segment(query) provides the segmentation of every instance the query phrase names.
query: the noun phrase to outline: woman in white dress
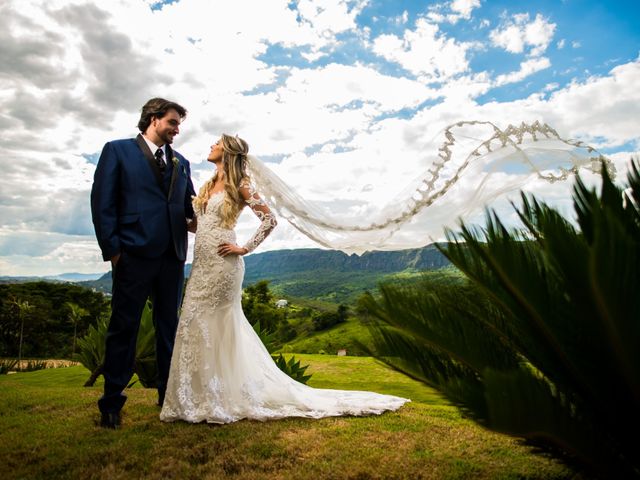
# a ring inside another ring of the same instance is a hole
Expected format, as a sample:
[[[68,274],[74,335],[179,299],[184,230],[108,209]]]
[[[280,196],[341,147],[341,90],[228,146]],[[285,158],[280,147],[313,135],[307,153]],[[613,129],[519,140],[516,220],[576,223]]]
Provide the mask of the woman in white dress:
[[[203,186],[194,201],[194,209],[198,215],[193,266],[187,287],[176,337],[167,389],[160,418],[165,421],[228,423],[243,419],[267,420],[288,417],[305,417],[318,418],[331,416],[379,414],[388,410],[397,410],[409,399],[369,392],[315,389],[295,381],[279,369],[245,317],[241,305],[244,264],[242,256],[254,250],[269,234],[277,224],[275,216],[256,191],[246,172],[248,144],[236,136],[223,135],[212,147],[207,160],[217,166],[216,174]],[[255,233],[242,247],[237,245],[234,227],[241,211],[247,204],[262,222]]]

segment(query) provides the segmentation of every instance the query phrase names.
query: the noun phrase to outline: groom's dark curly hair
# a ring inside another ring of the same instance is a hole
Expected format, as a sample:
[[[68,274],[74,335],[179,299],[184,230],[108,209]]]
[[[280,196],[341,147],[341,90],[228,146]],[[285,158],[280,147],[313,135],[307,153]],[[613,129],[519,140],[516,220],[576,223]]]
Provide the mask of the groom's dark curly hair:
[[[142,107],[140,119],[138,123],[138,128],[141,132],[145,132],[151,123],[152,118],[162,118],[171,109],[176,110],[182,120],[185,116],[186,118],[187,111],[184,107],[174,102],[169,101],[162,98],[152,98]]]

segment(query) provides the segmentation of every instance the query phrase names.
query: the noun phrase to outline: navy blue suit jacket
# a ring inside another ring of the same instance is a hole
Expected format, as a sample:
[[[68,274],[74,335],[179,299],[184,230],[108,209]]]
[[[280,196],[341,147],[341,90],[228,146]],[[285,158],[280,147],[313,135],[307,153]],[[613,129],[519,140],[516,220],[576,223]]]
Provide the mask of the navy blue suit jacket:
[[[91,194],[92,217],[98,242],[105,262],[124,250],[140,257],[156,258],[162,255],[168,248],[173,247],[177,258],[182,261],[186,260],[187,244],[187,228],[186,219],[194,216],[191,200],[195,192],[190,176],[190,164],[184,157],[167,146],[167,177],[163,179],[154,157],[141,135],[134,139],[116,140],[105,144],[96,169]]]

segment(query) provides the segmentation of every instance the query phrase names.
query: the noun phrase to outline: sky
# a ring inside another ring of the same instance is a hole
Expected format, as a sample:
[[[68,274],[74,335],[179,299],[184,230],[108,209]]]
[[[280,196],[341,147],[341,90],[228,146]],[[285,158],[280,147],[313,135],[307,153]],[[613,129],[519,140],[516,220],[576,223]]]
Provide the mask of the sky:
[[[622,177],[632,155],[640,153],[640,25],[640,3],[636,0],[608,2],[580,0],[456,0],[443,2],[378,0],[179,0],[169,1],[1,0],[0,5],[0,123],[2,127],[0,193],[0,275],[51,275],[67,272],[94,273],[108,271],[96,243],[90,213],[89,194],[98,157],[106,141],[135,136],[141,105],[156,95],[179,102],[190,111],[173,146],[191,161],[194,183],[198,189],[213,172],[205,159],[211,144],[224,132],[247,139],[251,150],[303,195],[320,201],[328,196],[347,204],[366,190],[354,187],[369,181],[390,194],[399,191],[415,167],[422,138],[436,136],[446,125],[461,120],[486,119],[504,128],[511,123],[540,121],[550,124],[564,137],[585,141],[613,159]],[[257,251],[318,246],[283,221]],[[531,184],[530,191],[569,207],[570,190],[565,186],[552,191],[548,185]],[[245,211],[237,228],[240,244],[257,228],[257,220]]]

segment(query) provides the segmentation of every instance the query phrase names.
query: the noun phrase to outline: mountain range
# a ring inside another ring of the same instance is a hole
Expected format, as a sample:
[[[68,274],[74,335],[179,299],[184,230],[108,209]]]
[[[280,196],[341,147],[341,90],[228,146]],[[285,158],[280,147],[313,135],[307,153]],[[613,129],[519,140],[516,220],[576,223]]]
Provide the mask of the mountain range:
[[[92,273],[86,274],[85,273],[73,273],[65,273],[57,275],[41,276],[0,276],[0,282],[20,282],[43,281],[80,282],[98,280],[106,274],[102,273]]]
[[[271,289],[279,296],[294,296],[318,298],[334,302],[349,300],[362,291],[375,288],[378,282],[402,273],[406,275],[431,270],[436,270],[450,265],[449,261],[433,245],[420,248],[395,251],[380,251],[368,252],[359,256],[354,254],[350,255],[335,250],[307,249],[279,250],[253,254],[245,257],[245,286],[261,280],[269,280]],[[14,277],[0,277],[0,281],[28,281],[42,280],[63,281],[73,281],[83,286],[107,293],[111,293],[111,271],[104,274],[96,274],[91,278],[82,278],[83,274],[65,274],[54,277],[23,277],[19,280]],[[188,277],[191,271],[191,264],[186,264],[184,274]]]

